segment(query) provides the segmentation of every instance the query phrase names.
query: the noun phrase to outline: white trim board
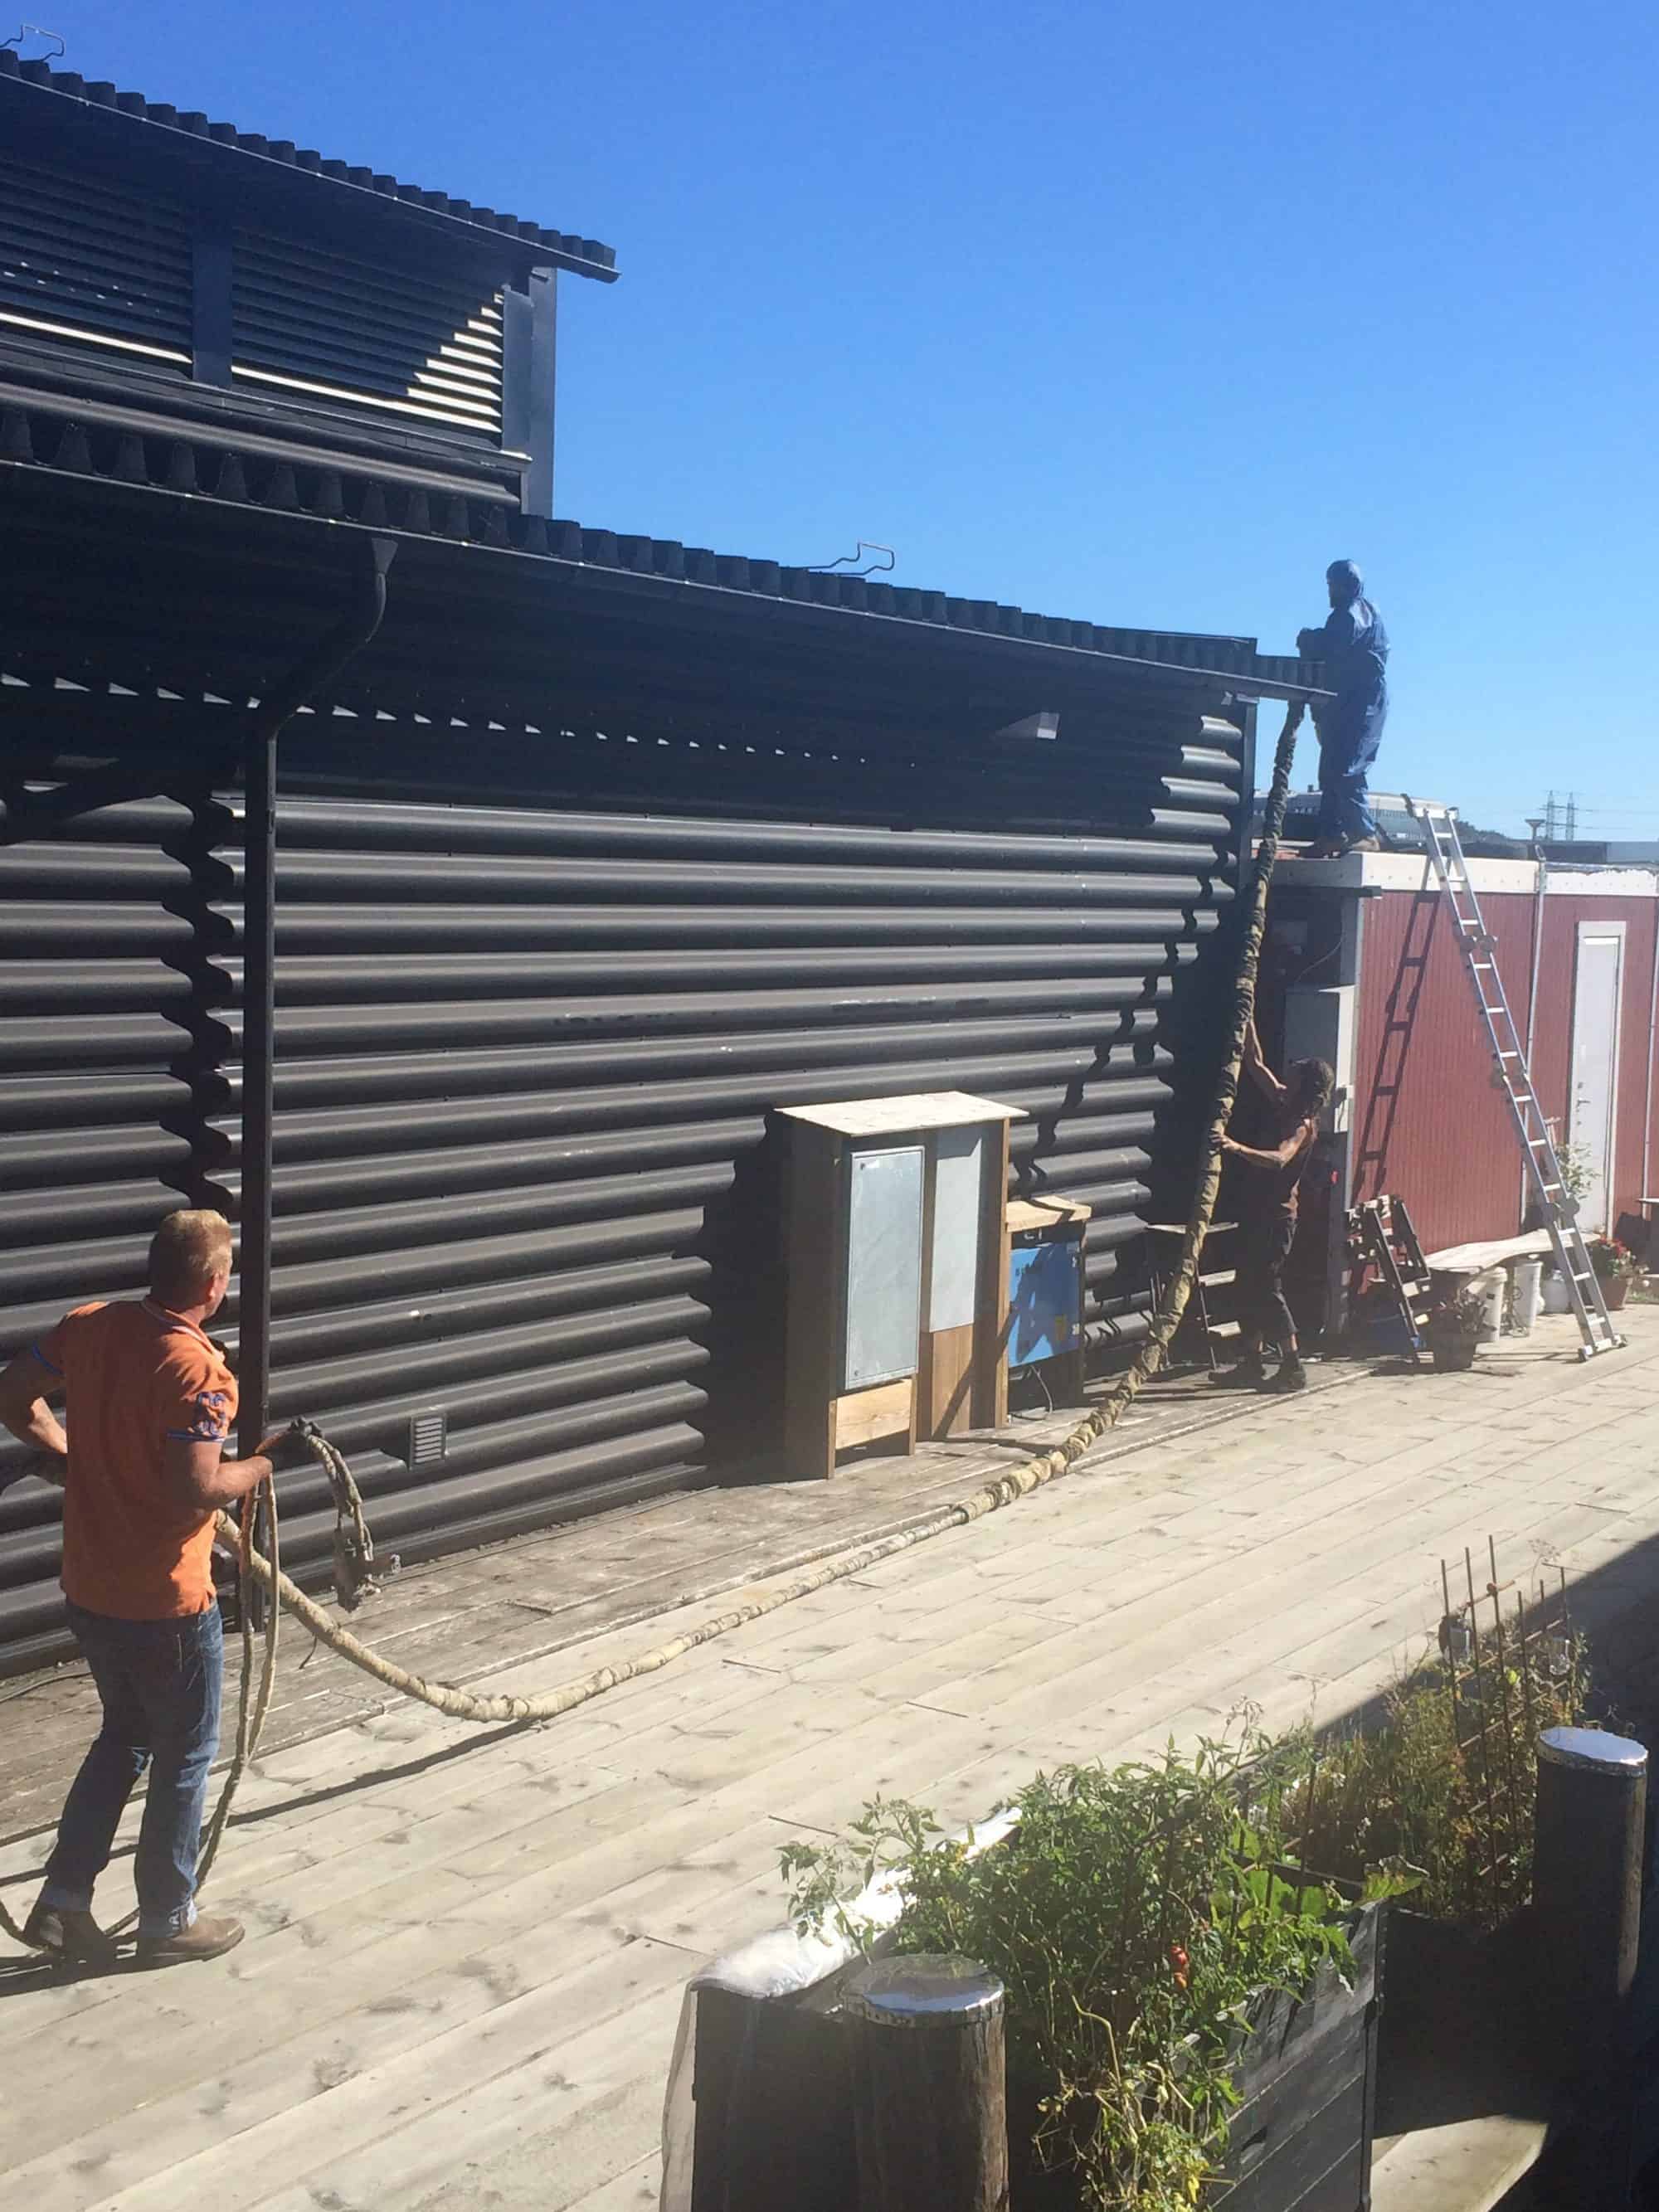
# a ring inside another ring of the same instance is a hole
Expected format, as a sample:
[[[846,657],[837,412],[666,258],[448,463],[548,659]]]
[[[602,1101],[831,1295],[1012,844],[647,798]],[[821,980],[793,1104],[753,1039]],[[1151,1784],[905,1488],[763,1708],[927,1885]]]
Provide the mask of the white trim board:
[[[1275,885],[1346,891],[1436,892],[1439,884],[1426,854],[1355,854],[1338,860],[1317,861],[1282,856],[1274,877]],[[1550,867],[1547,883],[1547,897],[1659,899],[1659,869],[1643,867],[1575,869]],[[1470,879],[1476,894],[1536,896],[1538,866],[1531,860],[1474,858],[1467,861]]]

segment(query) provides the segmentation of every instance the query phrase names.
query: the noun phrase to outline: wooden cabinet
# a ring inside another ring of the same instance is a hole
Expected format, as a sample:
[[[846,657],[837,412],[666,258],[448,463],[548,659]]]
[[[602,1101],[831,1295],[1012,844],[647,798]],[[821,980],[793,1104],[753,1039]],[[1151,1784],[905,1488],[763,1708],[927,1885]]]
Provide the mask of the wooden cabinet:
[[[888,1439],[897,1450],[1006,1419],[1006,1382],[1008,1125],[1022,1110],[956,1091],[783,1109],[778,1119],[790,1152],[786,1182],[787,1363],[784,1451],[788,1473],[799,1477],[828,1477],[840,1453]]]

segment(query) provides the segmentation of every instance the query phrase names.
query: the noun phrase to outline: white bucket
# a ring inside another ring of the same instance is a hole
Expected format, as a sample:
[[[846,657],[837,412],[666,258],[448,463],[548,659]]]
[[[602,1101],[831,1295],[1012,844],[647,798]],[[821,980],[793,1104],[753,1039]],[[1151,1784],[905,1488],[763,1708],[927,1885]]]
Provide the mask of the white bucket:
[[[1483,1344],[1496,1342],[1501,1337],[1508,1281],[1507,1269],[1500,1267],[1474,1277],[1468,1285],[1468,1292],[1480,1300],[1484,1310],[1482,1323],[1477,1340]]]
[[[1557,1316],[1568,1314],[1572,1308],[1568,1282],[1557,1268],[1545,1279],[1542,1287],[1540,1304],[1543,1314]]]
[[[1529,1334],[1538,1317],[1541,1302],[1542,1260],[1540,1256],[1516,1261],[1513,1265],[1512,1331],[1517,1334]]]

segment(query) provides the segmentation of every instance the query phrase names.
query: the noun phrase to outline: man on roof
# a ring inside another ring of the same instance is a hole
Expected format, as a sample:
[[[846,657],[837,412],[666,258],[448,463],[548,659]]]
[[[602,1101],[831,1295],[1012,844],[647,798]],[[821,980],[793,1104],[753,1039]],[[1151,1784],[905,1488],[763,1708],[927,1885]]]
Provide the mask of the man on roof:
[[[1322,626],[1302,629],[1297,641],[1300,656],[1322,663],[1326,684],[1337,696],[1313,710],[1320,745],[1319,783],[1322,800],[1316,837],[1305,855],[1310,859],[1327,859],[1380,848],[1368,796],[1368,777],[1378,750],[1388,710],[1386,665],[1390,647],[1378,610],[1364,596],[1361,573],[1352,561],[1338,560],[1326,572],[1331,612]]]

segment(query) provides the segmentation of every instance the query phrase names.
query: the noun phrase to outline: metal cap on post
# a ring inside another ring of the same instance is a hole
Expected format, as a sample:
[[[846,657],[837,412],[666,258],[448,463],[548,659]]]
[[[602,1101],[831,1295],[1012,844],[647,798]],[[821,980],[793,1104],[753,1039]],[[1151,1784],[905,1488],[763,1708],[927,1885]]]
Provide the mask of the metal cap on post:
[[[981,1965],[960,1957],[920,1954],[891,1958],[864,1966],[848,1984],[842,2010],[853,2033],[860,2212],[1000,2212],[1009,2203],[1002,1982]]]
[[[1621,2008],[1635,1977],[1639,1944],[1648,1756],[1643,1745],[1605,1732],[1575,1727],[1545,1730],[1539,1741],[1533,1891],[1538,1940],[1542,2027],[1562,2058],[1563,2088],[1574,2098],[1585,2208],[1622,2203],[1629,2111],[1620,2062]]]

